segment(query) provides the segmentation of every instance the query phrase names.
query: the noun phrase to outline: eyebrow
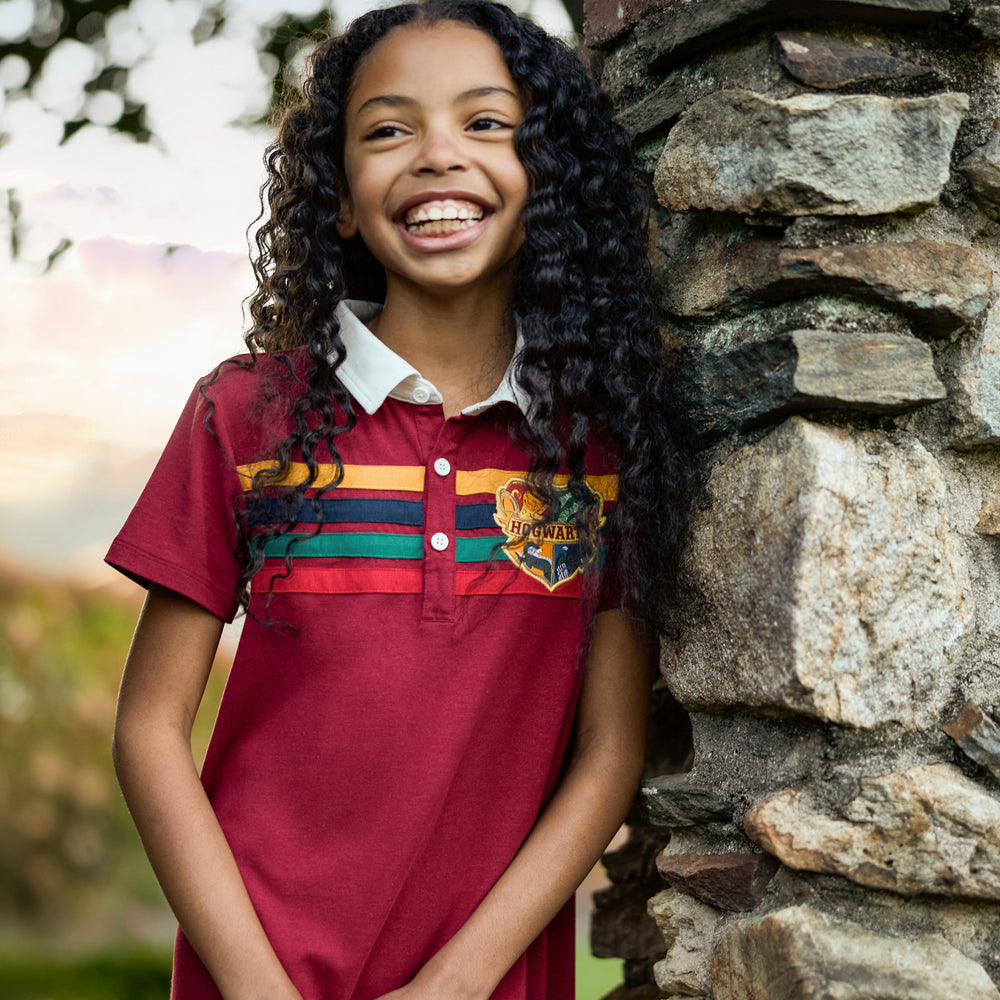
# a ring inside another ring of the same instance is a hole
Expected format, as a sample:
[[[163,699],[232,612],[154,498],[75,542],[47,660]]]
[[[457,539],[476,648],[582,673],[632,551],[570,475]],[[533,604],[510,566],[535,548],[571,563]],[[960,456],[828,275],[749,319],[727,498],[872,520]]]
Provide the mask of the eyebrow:
[[[356,113],[356,118],[372,106],[399,107],[415,107],[419,102],[413,98],[402,95],[387,94],[373,97],[364,102]],[[456,96],[455,103],[465,100],[501,95],[509,97],[515,100],[520,100],[519,96],[508,88],[495,86],[482,86],[465,91]]]

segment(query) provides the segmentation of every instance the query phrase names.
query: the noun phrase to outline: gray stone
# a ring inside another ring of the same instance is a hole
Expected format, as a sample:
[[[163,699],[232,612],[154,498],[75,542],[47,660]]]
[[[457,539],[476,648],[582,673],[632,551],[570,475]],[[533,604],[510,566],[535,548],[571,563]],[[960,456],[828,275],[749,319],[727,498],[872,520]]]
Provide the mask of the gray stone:
[[[849,921],[835,921],[802,905],[769,914],[758,922],[740,921],[726,930],[713,957],[711,971],[715,1000],[1000,1000],[1000,993],[982,968],[938,936],[923,935],[910,939],[877,934]]]
[[[969,700],[957,718],[942,727],[943,731],[953,739],[969,757],[977,763],[987,768],[994,777],[1000,780],[1000,725],[973,702]]]
[[[797,712],[843,725],[871,728],[894,722],[913,729],[934,725],[951,695],[957,669],[953,647],[967,626],[967,573],[947,528],[945,483],[936,461],[917,440],[825,427],[794,416],[753,444],[742,447],[712,466],[703,497],[692,511],[680,585],[689,593],[676,624],[676,641],[664,645],[662,669],[674,695],[687,710],[717,711],[734,706]]]
[[[690,784],[686,774],[671,774],[665,776],[644,780],[639,788],[639,799],[648,822],[658,826],[685,827],[712,821],[730,821],[734,813],[734,805],[710,789]]]
[[[745,236],[702,222],[662,233],[656,246],[665,253],[666,285],[662,302],[672,313],[689,318],[711,317],[751,302],[782,300],[818,292],[836,292],[893,308],[919,323],[928,334],[941,336],[977,322],[986,312],[993,286],[993,271],[980,253],[965,245],[921,238],[902,243],[875,242],[813,247],[782,247],[776,237]],[[686,245],[676,245],[682,233]]]
[[[1000,801],[951,765],[942,763],[921,766],[875,778],[861,778],[859,794],[836,816],[815,809],[806,790],[788,789],[763,803],[746,815],[743,826],[748,836],[791,868],[840,875],[861,885],[903,894],[932,893],[966,899],[1000,900]]]
[[[658,129],[665,129],[679,117],[686,107],[685,97],[676,80],[668,79],[651,94],[619,112],[616,117],[618,122],[637,139]]]
[[[992,495],[982,502],[975,530],[979,534],[987,536],[1000,536],[1000,480],[994,484]]]
[[[873,48],[846,45],[823,36],[810,33],[793,33],[783,32],[776,36],[780,47],[782,64],[791,75],[806,85],[822,89],[838,89],[863,82],[925,77],[934,75],[934,70],[897,58]]]
[[[978,200],[995,215],[1000,208],[1000,121],[986,143],[974,151],[962,160],[958,169],[968,180]]]
[[[996,301],[990,309],[983,329],[958,347],[942,371],[949,393],[949,405],[951,417],[951,444],[958,449],[1000,444],[1000,301]]]
[[[871,413],[901,412],[945,399],[945,390],[935,375],[930,347],[915,338],[888,334],[877,337],[855,337],[826,331],[798,330],[733,349],[698,356],[682,368],[674,389],[699,441],[709,440],[778,419],[791,413],[825,409],[843,409]]]
[[[753,26],[791,17],[800,20],[805,16],[802,4],[796,0],[661,0],[644,4],[642,19],[629,17],[629,7],[614,0],[587,0],[587,8],[591,13],[588,42],[593,45],[604,44],[637,23],[635,36],[647,53],[647,58],[654,71],[662,71],[664,65],[677,58],[681,49],[689,50],[693,41],[706,46],[727,36],[745,32]],[[930,22],[949,10],[949,0],[811,0],[806,14],[817,19],[841,19],[879,23],[917,24]]]
[[[973,0],[968,9],[966,23],[974,35],[983,40],[992,41],[1000,39],[1000,5],[994,0]]]
[[[778,869],[778,863],[768,854],[733,853],[703,855],[671,853],[668,848],[659,854],[656,862],[659,873],[669,885],[719,909],[733,911],[745,911],[754,909],[762,899],[768,883]]]
[[[655,895],[649,902],[648,907],[667,944],[666,957],[654,966],[655,982],[665,996],[701,997],[710,995],[710,967],[712,951],[719,936],[721,912],[672,888]]]
[[[661,956],[663,948],[662,936],[656,924],[648,912],[647,903],[651,892],[655,892],[655,888],[636,883],[635,885],[613,885],[595,892],[591,924],[591,950],[595,956],[603,958],[643,958],[653,961]]]
[[[671,131],[653,177],[660,203],[672,210],[704,209],[793,216],[818,214],[867,215],[906,211],[934,204],[948,179],[951,149],[969,99],[964,94],[948,93],[926,98],[890,98],[867,95],[844,96],[809,94],[778,101],[744,90],[721,90],[695,103]]]

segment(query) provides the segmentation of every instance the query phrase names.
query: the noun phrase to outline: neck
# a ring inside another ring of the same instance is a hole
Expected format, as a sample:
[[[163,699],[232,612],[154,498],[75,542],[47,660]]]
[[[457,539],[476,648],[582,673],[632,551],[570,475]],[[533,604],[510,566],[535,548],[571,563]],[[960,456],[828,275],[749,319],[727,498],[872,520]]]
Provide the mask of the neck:
[[[370,325],[380,340],[412,365],[443,393],[445,416],[455,415],[465,407],[486,398],[497,388],[513,354],[515,335],[507,288],[483,294],[436,297],[421,289],[395,286],[389,289],[383,311]]]

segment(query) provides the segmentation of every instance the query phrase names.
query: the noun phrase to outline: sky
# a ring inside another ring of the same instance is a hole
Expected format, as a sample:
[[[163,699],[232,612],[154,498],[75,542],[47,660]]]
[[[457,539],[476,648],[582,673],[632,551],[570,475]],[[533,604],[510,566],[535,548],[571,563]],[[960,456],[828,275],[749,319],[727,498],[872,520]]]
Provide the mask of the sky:
[[[86,99],[81,86],[93,73],[93,53],[79,42],[63,42],[27,99],[11,99],[9,91],[23,83],[23,64],[15,57],[0,58],[0,132],[8,137],[0,147],[0,196],[11,192],[20,206],[21,251],[16,261],[10,256],[10,218],[0,219],[0,475],[0,559],[96,583],[110,583],[114,575],[100,560],[144,483],[196,379],[242,348],[242,301],[253,289],[245,232],[257,211],[262,152],[272,136],[267,128],[237,124],[261,116],[268,98],[272,68],[260,62],[253,42],[260,25],[286,10],[306,17],[327,6],[314,0],[228,0],[224,31],[197,45],[190,34],[208,0],[134,0],[127,11],[113,16],[106,29],[112,57],[139,64],[129,75],[130,96],[145,103],[155,142],[139,144],[100,125],[83,127],[61,146],[62,122],[84,106],[93,120],[116,121],[121,109],[110,95]],[[567,36],[572,28],[559,0],[524,0],[519,5],[551,32]],[[34,0],[0,0],[0,43],[17,37],[34,12]],[[342,0],[335,5],[335,23],[342,26],[372,3]],[[46,261],[65,239],[72,242],[45,274]]]

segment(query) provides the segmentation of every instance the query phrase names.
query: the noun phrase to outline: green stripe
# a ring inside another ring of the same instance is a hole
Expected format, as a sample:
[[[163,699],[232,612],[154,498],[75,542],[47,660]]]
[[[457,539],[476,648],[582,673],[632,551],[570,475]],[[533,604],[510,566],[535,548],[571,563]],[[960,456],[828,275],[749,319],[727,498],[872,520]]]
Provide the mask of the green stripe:
[[[505,554],[496,544],[505,540],[504,536],[494,535],[482,537],[460,538],[456,539],[456,561],[460,563],[477,562],[484,562],[490,560],[495,555],[501,558],[506,558]]]
[[[264,555],[270,557],[282,557],[286,555],[290,544],[297,539],[292,551],[292,557],[362,557],[373,558],[422,559],[424,554],[424,536],[419,534],[377,533],[351,533],[332,532],[317,534],[288,533],[269,540],[264,544]]]
[[[461,538],[456,539],[456,562],[462,563],[479,562],[485,562],[495,557],[507,558],[506,553],[496,545],[501,536],[496,535],[483,537]],[[599,547],[598,556],[598,566],[603,569],[607,554],[607,543],[602,541]]]

